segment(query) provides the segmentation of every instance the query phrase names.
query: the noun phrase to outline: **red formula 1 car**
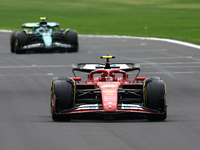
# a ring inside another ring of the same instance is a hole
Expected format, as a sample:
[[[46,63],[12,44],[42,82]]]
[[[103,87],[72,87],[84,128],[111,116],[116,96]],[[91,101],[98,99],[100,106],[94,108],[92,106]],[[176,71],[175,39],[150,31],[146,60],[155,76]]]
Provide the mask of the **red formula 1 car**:
[[[149,120],[155,120],[162,121],[166,119],[167,115],[167,107],[166,103],[167,99],[166,94],[166,85],[163,80],[158,77],[138,77],[140,70],[140,64],[127,63],[123,64],[117,63],[111,64],[108,59],[115,58],[114,56],[103,56],[100,58],[106,59],[106,64],[90,63],[81,63],[72,65],[72,72],[74,73],[75,77],[55,77],[51,82],[51,109],[52,119],[55,121],[70,121],[72,116],[78,114],[97,114],[104,117],[109,116],[115,117],[120,116],[132,114],[138,114],[143,115]],[[85,72],[87,72],[87,79],[83,82],[81,82],[81,77],[77,77],[74,72],[75,70]],[[129,74],[126,73],[129,71],[138,71],[136,76],[133,80],[129,79]]]

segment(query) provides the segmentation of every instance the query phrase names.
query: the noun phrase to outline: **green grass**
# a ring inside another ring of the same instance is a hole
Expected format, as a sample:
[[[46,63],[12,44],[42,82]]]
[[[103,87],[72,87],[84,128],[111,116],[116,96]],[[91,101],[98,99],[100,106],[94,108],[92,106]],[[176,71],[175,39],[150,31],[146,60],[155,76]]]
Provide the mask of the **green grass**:
[[[27,22],[35,22],[39,21],[39,17],[44,16],[48,17],[48,21],[54,21],[60,23],[61,28],[67,28],[76,29],[79,34],[90,34],[113,35],[125,35],[145,37],[156,37],[174,39],[200,44],[200,0],[39,0],[0,0],[1,7],[0,8],[0,29],[4,29],[21,30],[21,24]]]

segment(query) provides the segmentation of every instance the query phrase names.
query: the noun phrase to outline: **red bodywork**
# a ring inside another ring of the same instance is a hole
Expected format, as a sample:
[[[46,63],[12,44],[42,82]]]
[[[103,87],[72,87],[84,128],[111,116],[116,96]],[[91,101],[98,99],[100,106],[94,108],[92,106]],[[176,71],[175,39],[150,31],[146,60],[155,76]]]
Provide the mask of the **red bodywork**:
[[[111,117],[116,118],[120,116],[131,116],[135,114],[142,114],[150,120],[156,119],[161,120],[166,120],[166,86],[163,80],[158,77],[138,77],[140,70],[140,65],[132,63],[109,63],[109,59],[116,57],[110,56],[103,56],[100,58],[107,59],[105,65],[100,63],[84,63],[72,64],[72,72],[75,77],[67,78],[69,77],[56,77],[51,81],[52,87],[51,94],[51,108],[52,116],[54,120],[59,120],[59,116],[63,116],[70,119],[71,115],[76,114],[96,114],[105,117]],[[81,77],[76,77],[74,71],[78,71],[87,73],[87,78],[84,82]],[[128,71],[136,71],[133,79],[129,79]]]
[[[77,110],[66,112],[67,114],[78,113],[89,113],[87,112],[105,113],[109,114],[109,112],[120,113],[132,112],[139,113],[154,113],[152,112],[147,110],[143,110],[142,108],[137,107],[134,109],[129,109],[125,107],[123,108],[125,109],[118,109],[118,92],[119,88],[123,89],[123,86],[128,85],[143,86],[143,83],[139,83],[146,79],[146,77],[136,77],[134,83],[131,83],[131,81],[125,71],[117,69],[99,69],[93,71],[89,74],[85,83],[76,83],[76,86],[94,85],[95,90],[96,89],[100,89],[102,105],[102,109],[96,109],[96,107],[89,109],[85,109]],[[81,77],[72,77],[71,79],[75,80],[76,81],[81,81]],[[118,77],[113,74],[121,74],[121,77]],[[99,76],[93,76],[96,74],[102,74]],[[107,74],[104,77],[103,74]]]

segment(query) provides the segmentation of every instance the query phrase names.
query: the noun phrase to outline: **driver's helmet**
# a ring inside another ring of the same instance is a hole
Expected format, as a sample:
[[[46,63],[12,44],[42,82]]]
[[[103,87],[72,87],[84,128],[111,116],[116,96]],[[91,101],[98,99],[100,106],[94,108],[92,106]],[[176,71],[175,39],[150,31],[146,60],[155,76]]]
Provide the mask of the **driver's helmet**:
[[[107,74],[103,72],[102,72],[100,81],[101,80],[102,81],[106,81],[107,79]]]
[[[115,81],[116,80],[115,76],[116,77],[114,72],[109,75],[111,80]]]
[[[114,72],[110,74],[111,75],[109,76],[114,78],[115,76]]]
[[[101,77],[107,77],[107,74],[103,72],[102,71]]]
[[[46,31],[46,27],[42,26],[39,28],[40,33],[41,32],[45,32]]]

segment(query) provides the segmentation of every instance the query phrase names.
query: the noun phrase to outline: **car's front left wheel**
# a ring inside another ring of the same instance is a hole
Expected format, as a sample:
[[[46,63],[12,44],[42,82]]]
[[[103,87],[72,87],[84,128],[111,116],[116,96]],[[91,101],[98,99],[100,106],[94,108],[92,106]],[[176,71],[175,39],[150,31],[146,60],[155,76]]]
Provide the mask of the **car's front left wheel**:
[[[15,50],[16,54],[23,54],[27,51],[23,49],[22,49],[26,42],[26,33],[22,31],[17,31],[15,34]]]
[[[12,31],[10,35],[10,49],[11,53],[14,53],[15,51],[15,42],[16,38],[15,35],[16,31]]]
[[[66,114],[62,114],[61,111],[63,111],[69,109],[73,107],[73,85],[71,81],[61,80],[56,80],[54,83],[54,95],[53,93],[54,99],[54,103],[52,115],[52,119],[55,121],[69,121],[71,120],[71,116]]]

